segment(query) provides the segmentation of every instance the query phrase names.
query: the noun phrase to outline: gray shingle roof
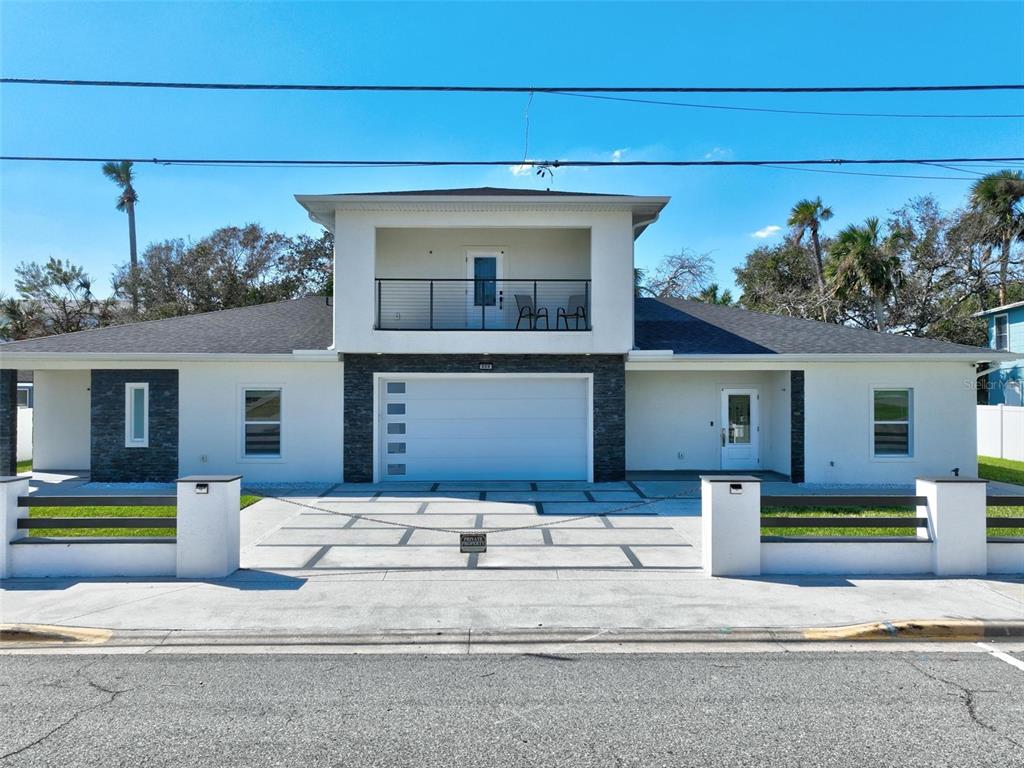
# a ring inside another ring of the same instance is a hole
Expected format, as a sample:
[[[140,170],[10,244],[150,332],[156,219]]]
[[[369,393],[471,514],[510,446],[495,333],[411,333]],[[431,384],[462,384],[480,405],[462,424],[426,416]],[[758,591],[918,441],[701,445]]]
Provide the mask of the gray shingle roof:
[[[844,354],[975,353],[984,356],[989,350],[926,339],[887,334],[808,320],[682,300],[641,298],[636,300],[635,346],[642,350],[671,350],[678,354]],[[306,298],[208,313],[103,328],[0,345],[0,355],[12,352],[74,354],[195,353],[218,354],[290,354],[293,350],[324,349],[332,343],[332,309],[323,296]]]
[[[415,190],[385,191],[361,193],[340,193],[341,195],[358,197],[374,195],[383,196],[531,196],[562,196],[591,197],[631,197],[627,195],[549,190],[541,190],[518,188],[484,187],[468,188],[431,189]]]
[[[930,353],[939,354],[978,353],[983,355],[991,350],[928,339],[882,333],[812,320],[770,314],[688,300],[640,298],[635,303],[635,341],[637,349],[670,350],[677,354],[908,354]]]
[[[0,345],[0,355],[13,352],[85,354],[154,353],[290,354],[295,349],[324,349],[332,343],[332,308],[321,295],[293,300],[186,316],[107,327],[35,339],[31,339]]]

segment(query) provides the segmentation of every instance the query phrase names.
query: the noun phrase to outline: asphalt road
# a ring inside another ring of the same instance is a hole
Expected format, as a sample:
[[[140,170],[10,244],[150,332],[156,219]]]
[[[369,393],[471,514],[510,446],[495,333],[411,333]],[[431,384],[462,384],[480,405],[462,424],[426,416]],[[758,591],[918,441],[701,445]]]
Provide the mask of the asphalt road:
[[[207,655],[101,656],[0,656],[0,766],[247,766],[645,766],[1024,766],[1024,672],[984,653],[775,653],[648,655],[510,656]]]

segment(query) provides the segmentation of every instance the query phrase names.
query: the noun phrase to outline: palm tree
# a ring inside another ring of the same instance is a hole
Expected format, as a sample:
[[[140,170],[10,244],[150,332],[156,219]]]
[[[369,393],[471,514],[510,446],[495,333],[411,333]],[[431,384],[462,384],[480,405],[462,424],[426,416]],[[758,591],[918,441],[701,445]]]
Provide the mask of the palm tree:
[[[733,302],[730,290],[726,289],[719,292],[719,285],[716,283],[711,283],[694,297],[696,300],[710,304],[727,306],[732,305]]]
[[[903,234],[894,232],[883,238],[878,218],[870,217],[861,225],[849,225],[838,234],[831,250],[830,281],[836,294],[843,298],[866,293],[872,302],[876,329],[883,333],[886,329],[885,307],[888,300],[899,289],[903,281],[902,265],[896,251],[903,239]]]
[[[135,205],[138,201],[138,196],[133,186],[133,163],[127,160],[119,162],[106,162],[102,167],[103,174],[120,187],[121,191],[116,204],[117,211],[127,212],[129,228],[130,262],[130,288],[133,316],[138,314],[138,266],[135,219]]]
[[[795,243],[800,244],[805,233],[810,231],[815,262],[816,276],[820,293],[823,297],[825,292],[824,265],[819,234],[821,224],[831,218],[833,214],[831,209],[823,204],[820,197],[813,200],[807,199],[801,200],[795,204],[791,210],[787,223],[791,229]]]
[[[975,182],[971,191],[971,203],[974,210],[982,214],[991,222],[993,238],[1000,248],[998,297],[1000,306],[1006,303],[1007,279],[1010,260],[1010,252],[1013,240],[1024,234],[1024,210],[1021,205],[1024,198],[1024,174],[1020,171],[1004,170],[987,175]]]

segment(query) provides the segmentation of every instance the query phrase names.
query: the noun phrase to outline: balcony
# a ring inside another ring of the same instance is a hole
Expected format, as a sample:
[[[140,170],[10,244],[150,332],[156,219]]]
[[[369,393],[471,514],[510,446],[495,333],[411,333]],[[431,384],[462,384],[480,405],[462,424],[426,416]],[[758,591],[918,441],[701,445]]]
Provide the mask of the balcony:
[[[552,331],[591,331],[591,279],[506,279],[484,278],[447,279],[419,278],[376,278],[375,283],[375,330],[500,331],[541,332]]]

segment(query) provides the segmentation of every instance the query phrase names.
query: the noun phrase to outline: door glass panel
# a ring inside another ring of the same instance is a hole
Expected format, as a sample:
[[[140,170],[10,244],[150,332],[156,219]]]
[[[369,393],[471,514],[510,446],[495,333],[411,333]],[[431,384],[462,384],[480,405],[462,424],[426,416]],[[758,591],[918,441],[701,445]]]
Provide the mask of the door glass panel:
[[[497,259],[493,257],[474,257],[474,306],[494,306],[496,302],[496,269]]]
[[[146,393],[143,388],[137,387],[132,390],[132,439],[140,441],[144,440],[145,436],[145,403]]]
[[[728,415],[729,419],[728,440],[729,444],[749,444],[751,440],[751,431],[750,427],[751,417],[751,404],[749,395],[728,395]]]

